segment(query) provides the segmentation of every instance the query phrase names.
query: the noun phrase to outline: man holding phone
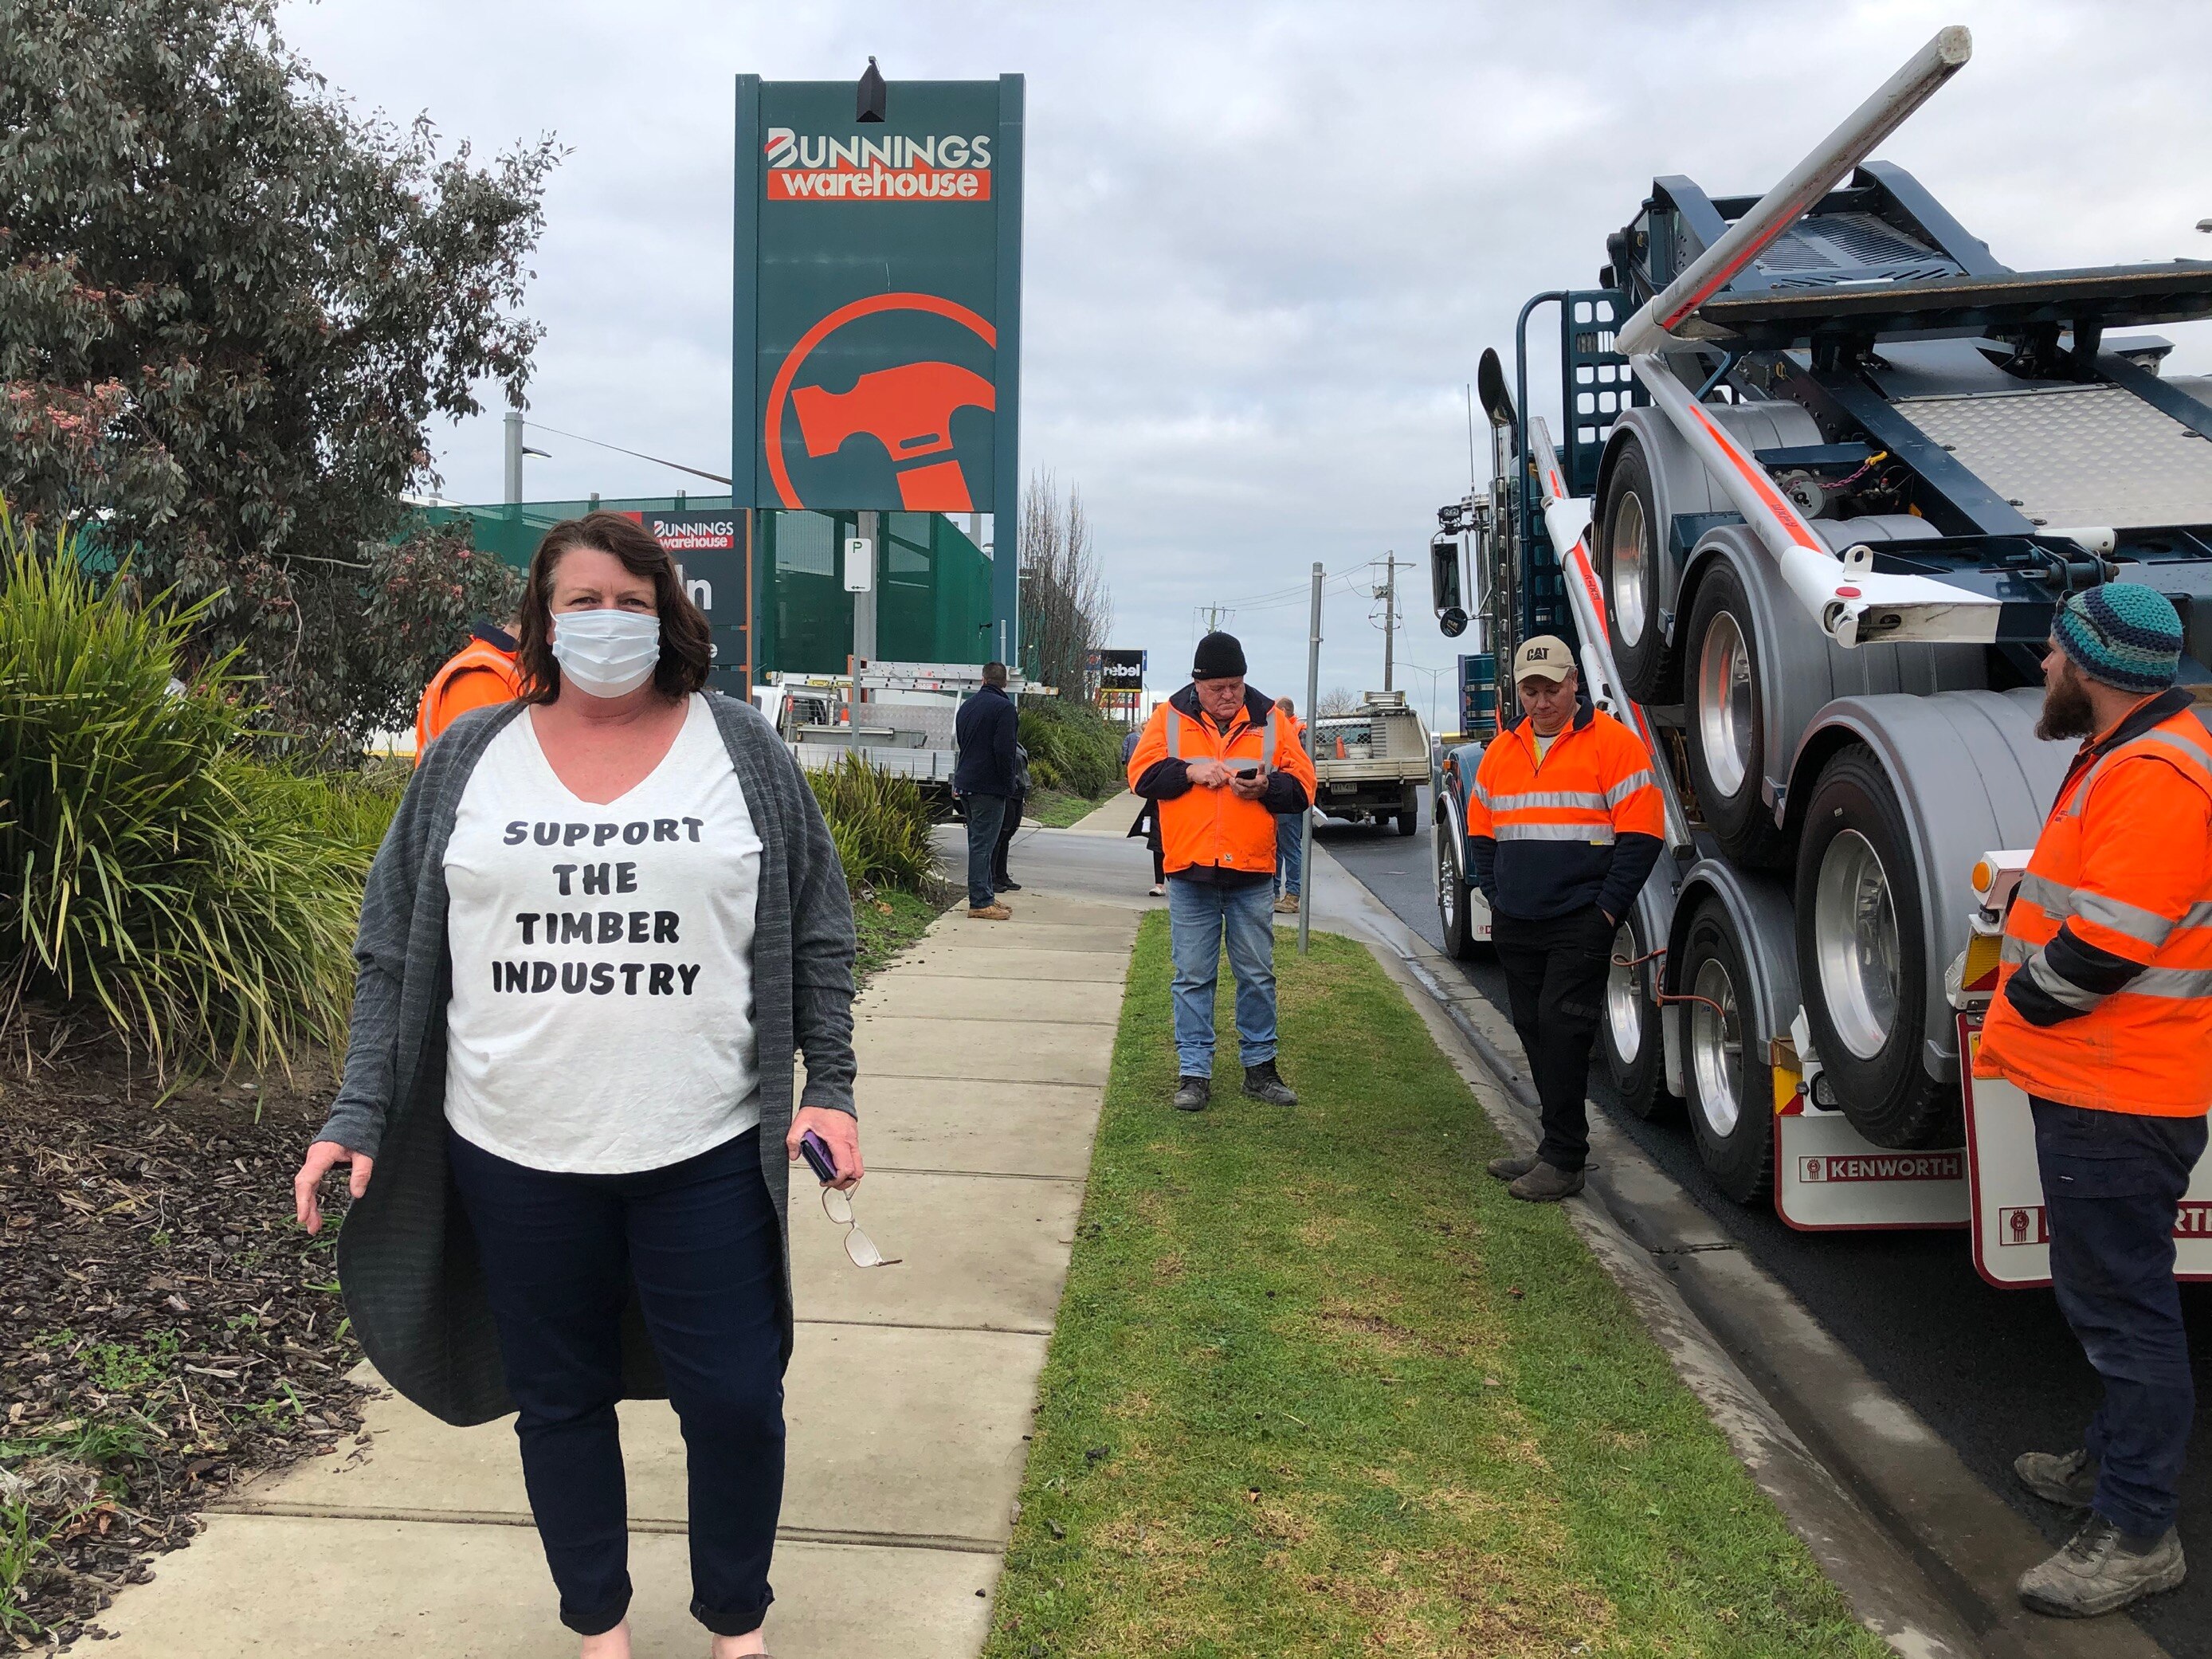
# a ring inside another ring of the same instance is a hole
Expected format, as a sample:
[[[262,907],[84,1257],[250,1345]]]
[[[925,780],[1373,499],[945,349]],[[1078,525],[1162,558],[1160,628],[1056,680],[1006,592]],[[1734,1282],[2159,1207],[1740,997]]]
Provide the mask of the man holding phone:
[[[1190,683],[1157,708],[1127,764],[1130,788],[1156,804],[1162,836],[1170,906],[1174,1021],[1179,1066],[1176,1108],[1195,1112],[1209,1104],[1214,1041],[1214,1000],[1224,939],[1237,988],[1236,1014],[1245,1094],[1272,1104],[1295,1105],[1297,1098],[1278,1073],[1273,922],[1278,815],[1305,811],[1316,780],[1291,722],[1273,701],[1247,686],[1245,654],[1235,636],[1216,631],[1198,642]]]

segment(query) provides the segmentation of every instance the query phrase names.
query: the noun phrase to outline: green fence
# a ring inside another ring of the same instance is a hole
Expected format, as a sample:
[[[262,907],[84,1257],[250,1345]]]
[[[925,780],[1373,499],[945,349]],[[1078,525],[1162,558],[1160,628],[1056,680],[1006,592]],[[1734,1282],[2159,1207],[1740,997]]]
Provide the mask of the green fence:
[[[991,658],[991,560],[950,516],[899,512],[879,514],[877,653],[881,659],[979,664]],[[842,543],[857,533],[857,514],[769,510],[757,515],[756,580],[759,594],[757,666],[761,672],[832,673],[844,671],[853,641],[853,597],[842,587],[840,569]],[[731,495],[682,495],[538,501],[504,506],[444,506],[422,509],[432,523],[468,522],[473,545],[519,568],[526,568],[538,542],[553,524],[596,509],[627,513],[724,512],[732,510]]]

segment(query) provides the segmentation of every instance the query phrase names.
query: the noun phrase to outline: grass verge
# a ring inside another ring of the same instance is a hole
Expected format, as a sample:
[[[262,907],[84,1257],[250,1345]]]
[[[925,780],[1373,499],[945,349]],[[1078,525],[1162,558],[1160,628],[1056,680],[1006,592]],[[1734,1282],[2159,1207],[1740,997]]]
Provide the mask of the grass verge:
[[[854,970],[857,983],[863,984],[895,956],[919,939],[948,905],[950,887],[929,896],[905,888],[885,888],[854,896],[853,907],[858,947]]]
[[[1057,829],[1071,827],[1103,805],[1111,795],[1091,798],[1051,789],[1036,788],[1028,796],[1024,811],[1024,817],[1035,819],[1044,827]]]
[[[1038,1420],[986,1659],[1079,1656],[1564,1655],[1883,1655],[1748,1476],[1557,1207],[1518,1205],[1481,1170],[1503,1144],[1413,1010],[1364,949],[1341,938],[1316,934],[1310,957],[1278,953],[1283,1070],[1304,1100],[1287,1112],[1243,1100],[1225,1065],[1213,1110],[1173,1113],[1165,917],[1152,915],[1139,937],[1066,1293],[1042,1382]],[[1226,970],[1218,1029],[1233,1030]]]

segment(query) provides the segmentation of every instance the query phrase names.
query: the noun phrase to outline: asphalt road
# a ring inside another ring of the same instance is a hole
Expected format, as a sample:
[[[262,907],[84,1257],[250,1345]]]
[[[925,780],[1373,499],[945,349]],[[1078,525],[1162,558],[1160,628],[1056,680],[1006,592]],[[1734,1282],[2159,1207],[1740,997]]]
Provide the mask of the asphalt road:
[[[1949,1442],[1975,1473],[2057,1544],[2070,1532],[2072,1516],[2020,1491],[2009,1467],[2020,1450],[2075,1448],[2100,1396],[2099,1385],[2046,1291],[1994,1290],[1975,1273],[1964,1232],[1807,1234],[1788,1228],[1769,1206],[1738,1207],[1707,1183],[1680,1109],[1648,1122],[1619,1109],[1601,1077],[1593,1079],[1593,1098],[1609,1117],[1705,1206],[1722,1229],[1784,1285],[1887,1388]],[[2204,1551],[2205,1566],[2183,1587],[2136,1610],[2136,1623],[2178,1659],[2212,1659],[2212,1399],[2202,1398],[2179,1522],[2185,1545]],[[1425,789],[1420,832],[1411,838],[1368,827],[1316,823],[1315,838],[1405,922],[1441,949],[1433,888],[1433,856]],[[2212,1362],[2212,1285],[2181,1287],[2197,1368]],[[1459,969],[1495,1007],[1504,1008],[1503,979],[1494,964],[1471,962]]]

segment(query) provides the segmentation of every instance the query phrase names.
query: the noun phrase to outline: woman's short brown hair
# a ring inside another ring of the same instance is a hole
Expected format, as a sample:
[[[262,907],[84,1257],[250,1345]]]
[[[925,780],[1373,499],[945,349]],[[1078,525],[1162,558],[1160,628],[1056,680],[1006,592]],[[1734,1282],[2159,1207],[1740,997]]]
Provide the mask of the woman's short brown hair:
[[[629,574],[652,580],[660,629],[660,658],[654,674],[655,687],[665,697],[678,699],[704,688],[713,654],[711,626],[686,592],[673,558],[658,539],[638,521],[618,513],[599,511],[556,524],[546,532],[533,556],[520,606],[519,661],[524,683],[523,701],[538,703],[551,702],[558,696],[559,673],[551,649],[550,590],[556,570],[564,555],[578,548],[593,548],[614,556]]]

